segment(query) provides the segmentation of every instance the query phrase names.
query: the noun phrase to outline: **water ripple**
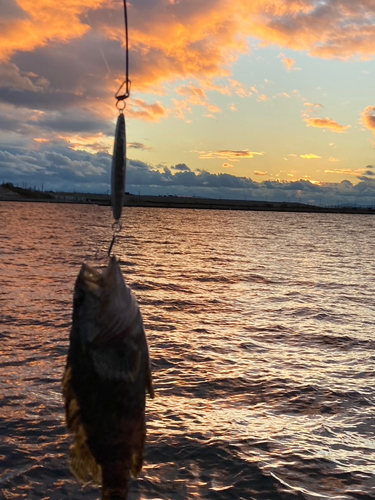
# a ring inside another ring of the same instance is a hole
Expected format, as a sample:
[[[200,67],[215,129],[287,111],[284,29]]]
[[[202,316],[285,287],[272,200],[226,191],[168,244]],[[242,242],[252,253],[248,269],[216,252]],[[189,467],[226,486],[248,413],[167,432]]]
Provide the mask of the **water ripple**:
[[[150,343],[156,398],[147,404],[148,434],[145,467],[130,491],[130,499],[221,499],[265,500],[318,499],[343,500],[375,498],[375,394],[372,382],[375,374],[373,241],[375,236],[375,219],[359,215],[253,213],[125,208],[124,227],[115,249],[124,273],[140,303]],[[83,260],[95,262],[95,255],[105,255],[111,236],[111,212],[104,207],[16,203],[0,203],[0,213],[3,223],[0,239],[1,380],[0,489],[3,499],[95,499],[100,494],[92,485],[79,486],[68,470],[67,455],[71,440],[65,429],[61,392],[61,379],[68,343],[74,281]]]

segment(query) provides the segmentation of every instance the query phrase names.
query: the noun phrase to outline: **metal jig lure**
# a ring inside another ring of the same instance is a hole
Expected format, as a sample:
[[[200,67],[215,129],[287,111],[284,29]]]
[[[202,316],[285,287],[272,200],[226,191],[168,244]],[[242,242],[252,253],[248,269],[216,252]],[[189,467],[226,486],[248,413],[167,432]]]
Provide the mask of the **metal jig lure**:
[[[126,173],[126,142],[125,119],[122,111],[118,116],[115,134],[115,138],[112,162],[111,187],[111,200],[114,220],[118,222],[121,216],[124,200]]]

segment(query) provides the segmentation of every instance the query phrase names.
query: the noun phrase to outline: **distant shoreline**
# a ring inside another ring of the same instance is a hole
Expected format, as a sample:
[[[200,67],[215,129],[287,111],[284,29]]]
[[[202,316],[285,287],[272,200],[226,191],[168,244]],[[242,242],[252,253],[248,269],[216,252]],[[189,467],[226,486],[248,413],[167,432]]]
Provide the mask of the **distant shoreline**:
[[[170,208],[189,209],[259,211],[292,212],[315,213],[335,213],[358,214],[375,214],[375,208],[351,207],[324,207],[293,202],[278,202],[200,198],[192,197],[166,196],[157,196],[137,195],[125,194],[124,206],[131,207]],[[50,192],[46,193],[18,188],[17,191],[22,191],[22,195],[19,192],[7,190],[0,186],[0,202],[22,202],[45,203],[78,204],[85,204],[103,206],[110,206],[110,195],[82,193],[54,193]]]

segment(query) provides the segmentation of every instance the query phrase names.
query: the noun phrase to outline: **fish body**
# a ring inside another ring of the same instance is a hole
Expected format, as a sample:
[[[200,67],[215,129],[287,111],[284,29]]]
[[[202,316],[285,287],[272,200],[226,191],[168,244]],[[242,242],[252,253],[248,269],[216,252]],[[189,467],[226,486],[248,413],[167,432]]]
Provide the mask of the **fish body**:
[[[126,172],[126,135],[124,114],[120,113],[118,117],[116,126],[114,147],[112,161],[111,190],[111,200],[113,215],[116,221],[120,220],[124,199]]]
[[[91,481],[102,485],[103,499],[127,499],[130,475],[135,477],[141,469],[143,461],[143,452],[146,433],[145,422],[145,402],[146,390],[153,398],[149,353],[141,314],[134,296],[125,282],[116,258],[112,257],[106,269],[101,273],[83,263],[75,284],[73,308],[73,322],[70,335],[70,344],[63,379],[63,390],[67,426],[74,436],[74,442],[70,451],[70,466],[77,478],[84,482]]]

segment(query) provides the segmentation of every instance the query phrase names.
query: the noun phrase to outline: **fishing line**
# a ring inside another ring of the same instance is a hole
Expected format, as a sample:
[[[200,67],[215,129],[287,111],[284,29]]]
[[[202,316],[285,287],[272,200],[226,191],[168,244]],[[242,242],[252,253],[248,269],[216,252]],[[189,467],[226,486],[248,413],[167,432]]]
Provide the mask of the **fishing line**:
[[[129,98],[131,82],[129,79],[129,48],[128,25],[127,9],[126,0],[123,0],[124,10],[125,40],[125,78],[115,94],[116,104],[119,114],[116,125],[114,147],[112,161],[111,184],[111,201],[113,216],[115,221],[112,227],[112,240],[108,252],[109,257],[116,239],[116,235],[121,232],[121,225],[120,220],[124,201],[126,174],[126,129],[124,111],[126,106],[125,99]]]
[[[119,102],[129,97],[130,93],[131,82],[129,79],[129,49],[128,26],[128,21],[126,0],[123,0],[124,10],[124,15],[125,37],[125,79],[121,85],[115,95],[117,102],[117,108],[119,103]],[[119,94],[122,90],[123,94]]]

